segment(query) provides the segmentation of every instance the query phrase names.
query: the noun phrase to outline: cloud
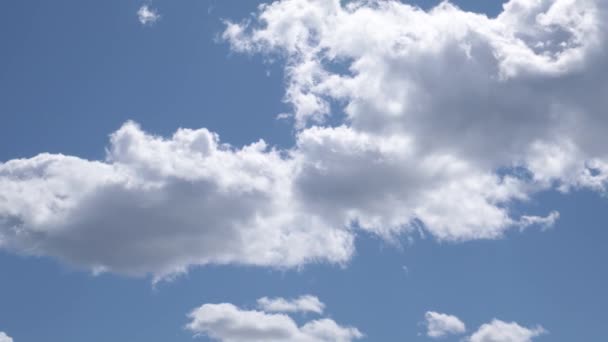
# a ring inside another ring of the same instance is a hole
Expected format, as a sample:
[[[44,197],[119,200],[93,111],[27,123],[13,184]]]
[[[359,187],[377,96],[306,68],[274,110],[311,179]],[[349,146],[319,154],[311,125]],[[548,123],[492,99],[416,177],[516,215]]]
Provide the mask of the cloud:
[[[294,299],[272,298],[265,297],[258,299],[257,304],[260,309],[266,312],[311,312],[319,314],[322,314],[325,307],[325,304],[320,301],[316,296],[306,295]]]
[[[6,334],[7,333],[1,332],[0,333],[0,342],[13,342],[13,339]]]
[[[526,328],[521,326],[516,323],[508,323],[495,319],[490,323],[482,325],[468,340],[470,342],[531,342],[534,338],[542,335],[547,332],[540,326],[533,328]]]
[[[600,0],[510,0],[497,18],[463,11],[446,2],[427,12],[397,1],[284,0],[261,6],[252,21],[228,24],[223,35],[234,51],[266,55],[285,64],[285,100],[293,106],[296,145],[280,150],[268,146],[261,140],[238,149],[220,141],[218,135],[205,129],[180,129],[170,138],[155,137],[130,122],[112,134],[106,160],[94,161],[57,154],[43,154],[27,159],[10,160],[0,164],[0,248],[23,254],[50,256],[87,269],[134,275],[151,274],[158,279],[187,271],[188,267],[210,264],[235,264],[287,268],[314,262],[346,264],[354,253],[354,238],[361,229],[391,241],[400,236],[423,230],[442,242],[501,238],[510,230],[549,226],[557,222],[558,212],[516,215],[510,209],[515,202],[526,202],[542,191],[586,188],[605,193],[608,186],[608,153],[606,147],[608,81],[602,76],[608,65],[606,55],[608,6]]]
[[[279,267],[294,267],[308,262],[323,261],[334,263],[345,263],[353,252],[353,235],[340,227],[331,227],[317,217],[299,211],[290,191],[294,162],[282,158],[279,152],[270,148],[262,141],[237,149],[221,143],[218,136],[204,129],[196,130],[180,129],[169,140],[147,134],[131,121],[112,135],[106,161],[90,161],[68,156],[44,154],[28,159],[13,160],[0,165],[0,247],[29,255],[50,255],[75,265],[99,271],[110,271],[133,275],[153,274],[157,279],[183,272],[191,265],[218,264],[240,264]]]
[[[139,22],[143,25],[149,25],[153,24],[159,20],[161,16],[160,15],[157,10],[152,8],[147,5],[142,5],[137,12]]]
[[[425,314],[426,325],[427,327],[427,336],[434,338],[440,338],[448,335],[463,334],[466,330],[465,324],[456,316],[440,313],[430,311]]]
[[[524,327],[514,322],[508,323],[494,318],[490,323],[484,324],[470,336],[462,340],[469,342],[532,342],[533,338],[540,336],[548,332],[540,326],[529,328]],[[428,311],[425,316],[428,337],[437,339],[445,337],[449,335],[456,335],[465,333],[466,329],[465,325],[458,317],[446,314]]]
[[[338,221],[355,222],[364,228],[382,234],[402,231],[417,219],[440,240],[463,240],[501,237],[508,228],[553,224],[558,213],[547,213],[545,217],[513,217],[509,211],[511,202],[526,200],[540,191],[585,188],[606,192],[607,169],[605,99],[608,82],[599,76],[606,67],[607,32],[603,23],[608,17],[608,5],[597,0],[511,0],[496,18],[464,11],[446,1],[428,12],[398,1],[354,1],[284,0],[261,6],[255,21],[229,22],[223,36],[235,51],[283,58],[287,78],[285,101],[291,104],[305,167],[296,182],[305,202],[335,214]]]
[[[300,326],[290,317],[284,314],[269,313],[262,311],[244,310],[228,303],[220,304],[206,304],[192,311],[189,316],[192,321],[188,324],[186,328],[196,334],[205,335],[222,342],[258,342],[283,341],[306,342],[344,342],[353,341],[362,337],[362,333],[355,328],[339,326],[335,321],[326,318],[307,322]]]
[[[544,217],[531,216],[523,215],[520,220],[522,228],[530,226],[539,226],[543,228],[547,228],[552,227],[559,218],[559,213],[553,210],[548,216]]]

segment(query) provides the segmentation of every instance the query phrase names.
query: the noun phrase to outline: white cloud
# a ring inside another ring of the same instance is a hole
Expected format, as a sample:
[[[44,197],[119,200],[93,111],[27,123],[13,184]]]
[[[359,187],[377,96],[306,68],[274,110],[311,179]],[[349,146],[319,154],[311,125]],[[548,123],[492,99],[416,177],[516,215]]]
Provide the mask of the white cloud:
[[[187,329],[198,335],[205,335],[222,342],[261,342],[282,341],[305,342],[344,342],[353,341],[362,337],[362,333],[355,328],[340,326],[335,321],[326,318],[307,322],[300,326],[291,318],[284,314],[269,313],[262,311],[244,310],[228,303],[220,304],[206,304],[192,311],[189,316],[192,321],[187,325]]]
[[[0,332],[0,342],[13,342],[13,339],[7,335],[3,332]]]
[[[143,25],[153,24],[159,20],[160,19],[160,15],[157,10],[152,8],[147,5],[142,5],[137,12],[139,22]]]
[[[559,213],[553,210],[549,215],[545,217],[529,216],[525,215],[521,217],[520,222],[522,228],[530,226],[539,226],[542,228],[547,228],[552,227],[559,218]]]
[[[325,304],[320,301],[316,296],[309,295],[305,295],[294,299],[276,298],[271,298],[265,297],[258,299],[257,304],[260,309],[266,312],[311,312],[319,314],[322,314],[325,307]]]
[[[204,129],[196,130],[180,129],[169,140],[146,134],[135,123],[128,123],[112,135],[106,162],[92,161],[59,155],[43,154],[30,159],[13,160],[0,165],[0,247],[22,253],[53,256],[73,264],[99,271],[111,271],[134,275],[152,274],[157,278],[183,272],[191,265],[229,263],[281,267],[292,267],[313,261],[346,262],[353,252],[353,235],[345,229],[329,226],[319,218],[298,210],[290,190],[293,162],[284,159],[262,141],[239,149],[220,143],[218,136]]]
[[[498,320],[493,320],[491,323],[485,324],[480,327],[468,340],[470,342],[531,342],[534,338],[544,334],[547,332],[541,327],[529,328],[523,327],[515,323],[509,323]]]
[[[439,338],[455,334],[460,334],[465,333],[466,329],[465,325],[458,317],[451,315],[430,311],[425,314],[426,325],[427,327],[427,336],[434,338]]]
[[[550,226],[558,219],[558,212],[516,216],[509,209],[514,202],[527,201],[539,191],[587,187],[605,193],[608,183],[607,129],[608,83],[602,73],[608,67],[606,55],[608,6],[600,0],[511,0],[497,19],[463,11],[445,2],[429,12],[395,1],[285,0],[262,6],[255,19],[243,24],[229,23],[224,35],[235,51],[284,56],[287,79],[285,99],[293,105],[297,145],[283,151],[270,148],[262,141],[238,149],[221,143],[217,135],[204,129],[179,131],[167,139],[149,135],[130,122],[112,135],[106,161],[92,161],[56,154],[42,154],[32,158],[11,160],[0,164],[0,247],[22,254],[51,256],[85,268],[136,275],[151,274],[158,278],[186,271],[190,266],[210,264],[238,264],[293,268],[311,262],[347,263],[352,255],[356,230],[361,229],[389,239],[422,228],[442,242],[502,238],[509,229]],[[323,121],[333,115],[336,126]]]
[[[436,237],[443,240],[460,240],[501,237],[508,228],[553,224],[558,213],[547,213],[546,217],[512,217],[508,210],[510,202],[527,199],[538,191],[553,189],[565,191],[573,187],[586,187],[606,192],[608,153],[605,148],[608,123],[603,112],[608,81],[599,76],[608,66],[606,55],[607,32],[602,23],[608,18],[606,2],[594,0],[511,0],[497,18],[463,11],[446,2],[427,12],[397,1],[356,1],[284,0],[261,6],[256,21],[228,24],[224,37],[235,51],[284,56],[287,79],[286,101],[292,105],[304,167],[295,184],[306,184],[299,189],[307,202],[333,213],[337,221],[356,222],[365,228],[379,233],[402,232],[416,217]],[[326,117],[345,114],[341,128],[327,128]],[[519,169],[527,171],[522,176],[513,171]]]
[[[514,322],[510,323],[495,319],[488,323],[484,324],[470,336],[462,340],[469,342],[531,342],[534,338],[547,333],[545,329],[540,326],[529,328],[524,327]],[[437,339],[452,335],[464,334],[466,330],[465,324],[456,316],[429,311],[425,315],[427,334],[428,337]]]

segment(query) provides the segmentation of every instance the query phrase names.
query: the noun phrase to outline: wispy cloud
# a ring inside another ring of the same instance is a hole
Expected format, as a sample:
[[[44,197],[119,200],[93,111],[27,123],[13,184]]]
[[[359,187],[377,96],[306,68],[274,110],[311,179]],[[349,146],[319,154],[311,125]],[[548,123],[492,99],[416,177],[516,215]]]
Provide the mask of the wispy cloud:
[[[322,314],[325,307],[325,304],[320,301],[316,296],[306,295],[295,299],[273,298],[264,297],[257,300],[259,308],[267,312],[313,312],[318,314]]]
[[[153,24],[159,20],[161,16],[160,15],[156,9],[152,8],[147,5],[142,5],[137,12],[139,22],[143,25],[149,25]]]

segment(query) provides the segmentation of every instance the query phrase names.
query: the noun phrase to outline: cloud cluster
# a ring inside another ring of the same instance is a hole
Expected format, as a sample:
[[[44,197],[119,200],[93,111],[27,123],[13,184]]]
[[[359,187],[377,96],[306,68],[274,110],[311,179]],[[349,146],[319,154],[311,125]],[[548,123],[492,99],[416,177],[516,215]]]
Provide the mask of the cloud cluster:
[[[305,195],[318,188],[308,199],[320,194],[322,203],[313,202],[373,230],[401,229],[415,218],[421,220],[431,233],[441,239],[458,240],[499,237],[509,228],[532,222],[552,223],[557,216],[551,213],[544,219],[521,220],[510,215],[508,208],[511,201],[524,200],[538,191],[553,189],[565,191],[574,187],[587,187],[600,191],[606,191],[608,153],[605,134],[608,124],[604,112],[608,82],[601,75],[606,68],[607,4],[594,0],[512,0],[505,4],[503,12],[495,18],[463,11],[446,1],[428,12],[397,1],[354,1],[284,0],[261,6],[255,21],[229,24],[223,36],[237,52],[284,56],[287,85],[285,100],[293,106],[293,116],[302,138],[314,133],[320,147],[302,177],[310,180],[303,189]],[[337,120],[339,127],[328,127]]]
[[[223,342],[262,342],[282,341],[305,342],[351,342],[364,336],[357,328],[340,326],[335,321],[325,318],[309,321],[300,326],[290,317],[284,314],[270,313],[266,310],[261,311],[251,310],[245,310],[228,303],[220,304],[206,304],[192,311],[189,316],[191,322],[185,327],[197,335],[205,335],[213,339]],[[278,298],[274,301],[287,303],[289,300]],[[293,311],[289,309],[285,310],[270,310],[273,311]],[[265,301],[261,298],[258,302]],[[311,298],[317,297],[305,296]]]
[[[0,164],[0,248],[24,254],[51,256],[85,268],[136,275],[151,274],[159,278],[186,271],[190,266],[210,264],[238,264],[293,268],[311,262],[346,263],[352,255],[356,231],[364,230],[388,239],[422,229],[443,242],[501,238],[511,228],[548,227],[558,219],[558,212],[516,216],[510,211],[511,203],[528,200],[539,191],[585,187],[605,193],[608,183],[608,164],[606,107],[608,83],[600,70],[606,70],[607,4],[598,0],[510,0],[496,19],[463,11],[446,2],[427,12],[398,1],[284,0],[261,6],[253,21],[228,24],[223,36],[236,52],[263,54],[284,62],[286,77],[285,100],[292,105],[297,144],[286,150],[273,149],[261,141],[238,149],[220,141],[218,135],[204,129],[180,129],[170,138],[155,137],[130,122],[112,134],[106,160],[95,161],[55,154],[41,154],[32,158],[11,160]],[[144,6],[144,18],[150,19],[151,10]]]
[[[3,332],[0,332],[0,342],[13,342],[13,339],[7,335]]]
[[[488,323],[484,324],[476,331],[472,335],[462,340],[468,342],[532,342],[533,338],[540,336],[547,333],[545,329],[539,326],[532,328],[523,327],[514,322],[510,323],[495,319]],[[456,316],[429,311],[425,315],[425,322],[427,329],[427,336],[431,338],[437,339],[452,335],[460,335],[466,332],[465,324]]]

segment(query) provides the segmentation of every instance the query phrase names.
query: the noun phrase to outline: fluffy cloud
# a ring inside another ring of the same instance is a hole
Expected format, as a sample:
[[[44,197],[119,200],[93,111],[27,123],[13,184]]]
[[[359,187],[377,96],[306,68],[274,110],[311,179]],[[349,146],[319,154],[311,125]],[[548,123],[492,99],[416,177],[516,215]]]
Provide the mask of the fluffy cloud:
[[[345,126],[335,128],[315,127],[299,132],[297,149],[294,153],[299,169],[294,178],[294,190],[303,207],[308,211],[321,214],[332,226],[356,226],[386,237],[390,237],[413,228],[412,222],[417,218],[422,221],[427,229],[441,240],[464,240],[501,237],[507,228],[529,223],[510,218],[506,204],[515,199],[526,200],[528,196],[527,191],[530,185],[512,176],[502,176],[482,172],[469,163],[447,154],[439,155],[423,155],[416,151],[411,141],[400,136],[385,137],[359,132]]]
[[[296,181],[306,203],[325,208],[339,222],[355,222],[364,228],[383,234],[402,231],[418,218],[435,237],[446,240],[460,240],[501,237],[509,227],[550,224],[557,218],[557,213],[547,213],[546,217],[512,217],[508,210],[510,202],[525,200],[540,190],[585,187],[606,192],[608,152],[605,148],[608,124],[604,112],[608,82],[600,76],[607,66],[605,21],[608,9],[604,2],[593,0],[513,0],[505,4],[503,12],[496,18],[464,11],[446,1],[428,12],[397,1],[356,1],[284,0],[261,6],[256,20],[229,24],[223,36],[237,52],[284,56],[287,85],[285,100],[292,105],[304,166]],[[332,128],[328,122],[341,122],[341,126]],[[321,200],[310,201],[315,196]]]
[[[438,338],[454,334],[463,334],[466,330],[465,324],[457,317],[452,315],[444,314],[430,311],[425,314],[426,325],[427,327],[427,336],[434,338]]]
[[[533,338],[540,336],[548,332],[540,326],[529,328],[524,327],[514,322],[509,323],[495,319],[488,323],[484,324],[470,336],[462,340],[469,342],[532,342]],[[430,311],[425,314],[425,318],[427,330],[427,336],[433,338],[440,338],[452,335],[463,334],[466,330],[465,325],[458,317],[450,315]]]
[[[141,24],[144,25],[153,24],[159,20],[160,18],[160,14],[155,9],[151,8],[147,5],[142,5],[137,12],[138,19]]]
[[[347,261],[353,250],[353,235],[340,227],[334,228],[315,217],[298,210],[290,189],[292,162],[281,157],[279,152],[268,148],[263,141],[238,149],[220,143],[218,136],[206,130],[179,130],[169,140],[144,133],[135,123],[128,123],[112,135],[106,162],[90,161],[68,156],[43,154],[30,159],[13,160],[0,165],[0,247],[32,255],[51,255],[70,263],[100,271],[111,271],[135,275],[154,274],[157,278],[185,271],[189,265],[232,263],[281,267],[291,267],[317,260],[339,263]]]
[[[322,314],[325,306],[316,296],[306,295],[294,299],[272,298],[265,297],[258,299],[257,303],[259,308],[266,312],[311,312],[319,314]]]
[[[493,320],[491,323],[485,324],[480,327],[468,340],[470,342],[531,342],[534,338],[546,333],[546,331],[541,327],[529,328],[523,327],[515,323],[509,323],[498,320]]]
[[[439,240],[458,241],[501,238],[510,228],[549,227],[560,216],[556,212],[517,216],[510,211],[511,203],[529,200],[538,191],[587,187],[605,193],[608,183],[608,152],[606,146],[608,83],[605,78],[608,6],[599,0],[510,0],[496,19],[463,11],[446,2],[427,12],[397,1],[284,0],[261,6],[256,18],[244,23],[228,23],[223,36],[235,51],[283,57],[287,81],[285,98],[293,107],[296,143],[291,149],[277,150],[260,141],[239,149],[220,142],[218,135],[203,129],[181,129],[168,139],[150,135],[131,122],[112,134],[106,161],[92,161],[70,156],[46,154],[0,163],[0,248],[24,254],[51,256],[85,268],[136,275],[151,274],[158,278],[186,271],[191,265],[238,264],[293,268],[309,262],[345,263],[351,258],[356,231],[362,229],[388,239],[422,228]]]
[[[13,339],[7,335],[3,332],[0,332],[0,342],[13,342]]]
[[[192,311],[189,316],[192,320],[186,328],[196,334],[205,335],[222,342],[250,342],[283,341],[306,342],[346,342],[355,340],[364,336],[356,328],[339,326],[335,321],[326,318],[307,322],[300,327],[291,317],[284,314],[269,313],[262,311],[244,310],[227,303],[220,304],[206,304]],[[289,302],[279,297],[278,301]]]

